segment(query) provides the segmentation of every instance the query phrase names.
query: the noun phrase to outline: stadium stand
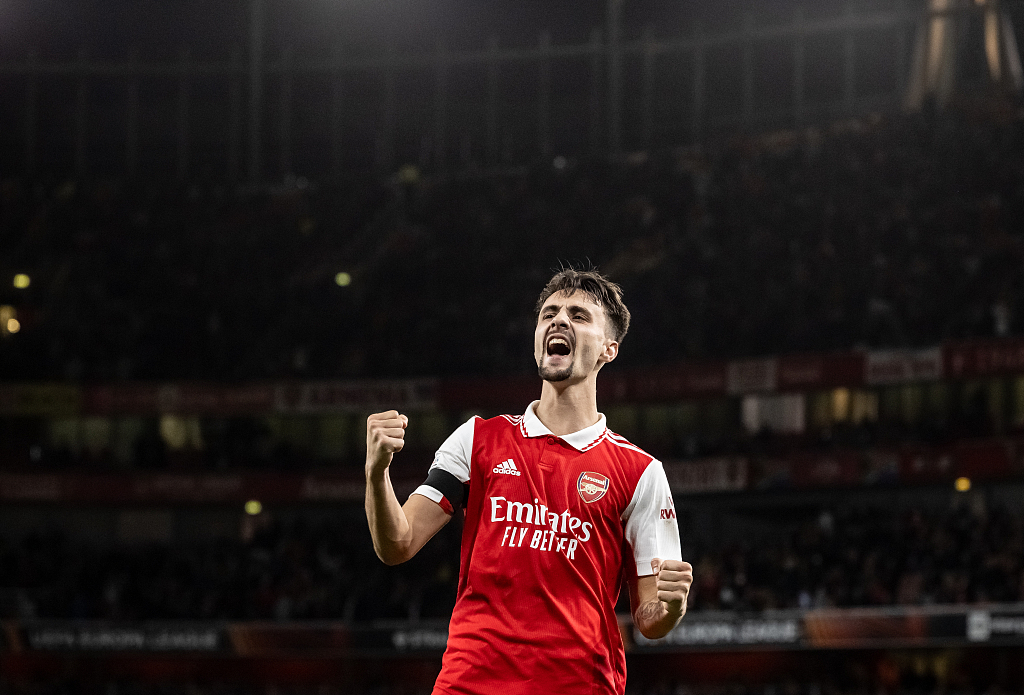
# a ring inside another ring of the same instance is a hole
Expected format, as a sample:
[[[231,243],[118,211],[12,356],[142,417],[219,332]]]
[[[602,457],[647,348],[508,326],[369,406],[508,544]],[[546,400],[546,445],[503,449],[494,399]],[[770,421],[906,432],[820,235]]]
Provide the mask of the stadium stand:
[[[441,618],[451,613],[458,571],[459,523],[453,523],[413,562],[390,568],[375,561],[359,506],[349,505],[336,510],[329,521],[266,521],[247,539],[104,547],[69,538],[54,530],[19,537],[0,536],[0,618],[135,620],[343,620],[350,623]],[[998,504],[986,505],[984,498],[960,497],[945,509],[824,507],[810,518],[787,523],[770,540],[713,539],[691,529],[685,536],[685,555],[693,560],[696,580],[690,596],[690,610],[766,611],[776,609],[908,605],[1024,603],[1024,514]],[[624,596],[621,611],[629,613]]]
[[[620,165],[583,161],[487,175],[316,185],[300,179],[270,190],[238,191],[212,183],[163,185],[111,180],[69,181],[5,180],[0,190],[0,270],[29,273],[34,283],[23,292],[6,287],[0,296],[17,309],[25,329],[0,345],[9,378],[114,380],[163,378],[236,380],[299,376],[340,377],[528,373],[530,309],[554,259],[593,261],[625,286],[636,326],[621,357],[624,366],[659,364],[667,359],[743,356],[870,347],[922,347],[948,338],[1018,334],[1021,242],[1015,221],[1024,213],[1024,131],[1021,119],[983,119],[961,115],[867,119],[642,156]],[[337,273],[348,272],[352,285],[336,286]]]

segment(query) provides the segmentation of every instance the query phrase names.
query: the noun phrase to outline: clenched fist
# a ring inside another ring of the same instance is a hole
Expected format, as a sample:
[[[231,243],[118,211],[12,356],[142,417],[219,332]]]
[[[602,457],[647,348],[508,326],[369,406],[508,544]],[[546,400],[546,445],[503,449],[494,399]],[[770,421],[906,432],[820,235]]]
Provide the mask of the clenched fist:
[[[367,476],[381,476],[392,461],[393,455],[403,448],[405,429],[408,424],[408,417],[393,410],[387,412],[370,415],[367,421],[367,443],[366,470]]]
[[[669,613],[675,615],[681,615],[685,612],[687,596],[693,579],[693,568],[688,562],[675,560],[654,558],[651,562],[652,568],[657,580],[658,599],[662,602]]]

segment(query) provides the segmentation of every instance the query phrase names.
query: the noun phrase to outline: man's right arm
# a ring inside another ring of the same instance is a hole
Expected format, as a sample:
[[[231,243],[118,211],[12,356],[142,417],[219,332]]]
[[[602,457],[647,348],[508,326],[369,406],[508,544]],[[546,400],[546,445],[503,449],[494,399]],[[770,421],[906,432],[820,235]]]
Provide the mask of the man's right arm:
[[[389,476],[389,467],[394,455],[404,447],[404,434],[409,418],[394,411],[370,415],[367,421],[366,491],[365,508],[375,551],[379,558],[390,566],[410,560],[449,520],[450,516],[441,506],[421,495],[412,494],[404,506],[399,504]]]

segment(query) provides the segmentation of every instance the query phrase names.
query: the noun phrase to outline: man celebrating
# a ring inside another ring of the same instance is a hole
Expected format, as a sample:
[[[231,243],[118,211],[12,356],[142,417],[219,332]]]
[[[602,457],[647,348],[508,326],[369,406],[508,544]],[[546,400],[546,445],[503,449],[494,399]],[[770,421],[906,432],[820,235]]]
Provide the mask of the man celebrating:
[[[533,695],[577,693],[620,695],[625,691],[625,657],[614,608],[624,575],[628,583],[633,621],[648,639],[665,636],[683,615],[692,578],[692,566],[682,561],[673,502],[662,464],[608,429],[596,403],[596,377],[602,366],[615,358],[631,319],[618,286],[596,272],[565,269],[554,276],[540,295],[535,333],[535,356],[542,381],[541,397],[520,416],[474,417],[459,427],[438,450],[425,482],[400,506],[387,472],[394,453],[402,450],[407,417],[394,411],[372,415],[367,422],[366,511],[376,553],[387,565],[408,561],[463,505],[466,511],[457,599],[435,695]]]

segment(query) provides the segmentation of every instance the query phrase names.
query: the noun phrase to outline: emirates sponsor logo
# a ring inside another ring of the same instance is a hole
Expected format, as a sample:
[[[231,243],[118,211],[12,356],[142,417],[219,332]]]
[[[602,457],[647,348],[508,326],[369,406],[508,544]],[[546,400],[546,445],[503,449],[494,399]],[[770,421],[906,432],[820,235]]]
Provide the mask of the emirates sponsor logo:
[[[579,477],[577,483],[577,489],[584,502],[588,504],[600,500],[607,492],[610,486],[610,481],[608,477],[597,473],[589,472],[583,472]]]
[[[492,469],[492,473],[517,476],[521,476],[521,472],[517,468],[513,460],[510,457],[510,459],[503,461]]]
[[[536,498],[530,503],[513,501],[501,496],[491,496],[490,501],[490,522],[506,524],[500,547],[515,548],[527,547],[540,551],[552,551],[562,554],[569,560],[575,560],[575,552],[580,544],[591,540],[594,523],[573,516],[568,509],[560,513],[550,509]]]

